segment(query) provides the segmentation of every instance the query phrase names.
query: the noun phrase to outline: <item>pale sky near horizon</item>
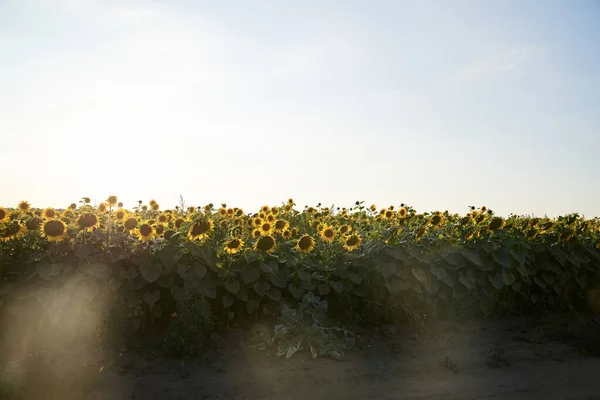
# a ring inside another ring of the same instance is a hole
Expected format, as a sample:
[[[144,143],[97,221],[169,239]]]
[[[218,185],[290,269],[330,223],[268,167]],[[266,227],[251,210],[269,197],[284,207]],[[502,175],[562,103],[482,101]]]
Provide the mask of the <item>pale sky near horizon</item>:
[[[251,211],[263,204],[274,205],[293,197],[298,204],[352,206],[357,199],[380,207],[408,203],[419,211],[442,210],[464,213],[469,205],[486,205],[500,214],[516,213],[554,216],[574,212],[600,217],[600,2],[593,0],[417,1],[306,1],[274,0],[268,1],[0,0],[0,205],[13,207],[24,198],[35,207],[63,207],[87,195],[100,201],[115,193],[128,207],[155,198],[164,208],[176,206],[180,194],[192,205],[227,203]]]

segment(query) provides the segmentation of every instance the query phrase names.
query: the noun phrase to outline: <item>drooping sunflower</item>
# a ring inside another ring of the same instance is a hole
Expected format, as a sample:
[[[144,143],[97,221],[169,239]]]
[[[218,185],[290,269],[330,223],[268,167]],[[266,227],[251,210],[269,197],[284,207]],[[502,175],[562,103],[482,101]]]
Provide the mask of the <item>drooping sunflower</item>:
[[[322,230],[320,231],[320,235],[322,239],[331,243],[335,240],[336,235],[336,231],[333,227],[328,225],[324,225]]]
[[[287,202],[287,204],[292,205],[294,205],[294,202],[293,198],[289,198]]]
[[[315,244],[315,240],[309,235],[305,234],[298,240],[295,249],[299,252],[303,253],[307,253],[311,252],[314,248]]]
[[[204,206],[203,209],[205,213],[208,213],[212,211],[212,204],[208,204]]]
[[[101,202],[98,206],[97,210],[98,210],[99,213],[103,213],[107,212],[108,208],[108,206],[105,202]]]
[[[176,219],[174,224],[177,229],[179,229],[181,226],[185,221],[185,219],[181,218],[177,218],[179,219]]]
[[[159,223],[154,226],[155,234],[159,236],[163,234],[165,230],[165,225],[160,223]]]
[[[112,195],[107,198],[106,203],[111,207],[113,207],[117,205],[118,204],[118,200],[117,196]]]
[[[361,244],[361,239],[359,235],[355,234],[354,234],[344,238],[343,245],[344,248],[349,252],[359,248]]]
[[[15,223],[7,225],[4,230],[0,232],[0,241],[7,241],[22,236],[26,230],[25,226],[15,221]]]
[[[196,239],[201,240],[207,237],[214,229],[214,224],[212,220],[208,219],[204,219],[193,223],[190,227],[188,231],[188,236],[187,234],[189,240],[194,240]]]
[[[505,222],[504,218],[498,216],[494,216],[490,221],[488,226],[488,230],[493,231],[500,230],[504,227],[505,223]]]
[[[46,238],[49,241],[53,241],[58,242],[64,240],[68,235],[67,228],[66,224],[62,221],[57,219],[50,219],[42,224],[42,236]]]
[[[22,212],[27,212],[30,210],[31,206],[28,202],[24,200],[24,201],[19,202],[18,206],[18,210]]]
[[[372,204],[369,209],[370,209],[370,211],[374,212],[378,209],[377,208],[375,204]]]
[[[1,207],[0,208],[0,222],[8,221],[9,217],[9,213],[8,212],[5,208]]]
[[[230,254],[234,254],[237,253],[242,250],[244,244],[243,240],[242,240],[238,238],[233,238],[226,243],[224,247],[225,251]]]
[[[289,225],[290,224],[286,221],[281,219],[277,219],[275,223],[275,230],[279,231],[277,232],[282,232],[288,229]]]
[[[49,219],[47,220],[53,219],[57,217],[57,213],[53,208],[49,207],[42,211],[42,217],[45,219]]]
[[[254,247],[254,251],[261,251],[267,253],[271,253],[275,250],[276,244],[276,242],[273,236],[267,235],[266,236],[262,236],[255,242]]]
[[[95,228],[99,226],[99,221],[95,214],[91,213],[83,213],[79,218],[77,222],[81,229],[93,230]]]
[[[189,206],[188,208],[187,206],[187,213],[194,213],[196,210],[197,209],[193,206]]]
[[[138,230],[137,228],[136,234],[141,241],[147,241],[151,239],[154,236],[155,232],[154,228],[147,222],[145,222],[140,224]]]
[[[124,226],[125,230],[130,231],[134,230],[138,225],[138,221],[137,219],[133,217],[130,217],[126,219],[123,226]]]

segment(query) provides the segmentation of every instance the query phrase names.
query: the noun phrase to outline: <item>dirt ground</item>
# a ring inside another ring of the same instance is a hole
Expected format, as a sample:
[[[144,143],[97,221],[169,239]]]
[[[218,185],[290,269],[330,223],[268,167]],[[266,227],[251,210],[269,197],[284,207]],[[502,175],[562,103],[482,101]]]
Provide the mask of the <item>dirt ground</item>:
[[[20,393],[22,399],[39,400],[202,399],[287,399],[293,400],[342,399],[561,399],[600,399],[600,318],[573,318],[565,316],[543,319],[521,318],[492,321],[438,322],[417,326],[391,326],[359,332],[357,348],[345,355],[344,360],[323,359],[311,360],[307,352],[297,353],[289,361],[269,351],[259,351],[246,346],[247,334],[234,332],[226,338],[217,339],[213,348],[202,358],[189,362],[167,359],[135,346],[114,349],[99,346],[97,340],[56,344],[29,340],[27,335],[3,339],[0,351],[0,376]]]

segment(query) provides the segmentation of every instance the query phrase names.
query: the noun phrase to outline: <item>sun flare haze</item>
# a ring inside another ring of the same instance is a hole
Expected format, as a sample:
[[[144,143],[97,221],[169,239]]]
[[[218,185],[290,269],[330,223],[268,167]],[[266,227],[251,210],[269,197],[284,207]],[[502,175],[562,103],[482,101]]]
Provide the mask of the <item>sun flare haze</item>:
[[[292,196],[298,205],[352,206],[358,199],[384,207],[406,203],[420,211],[437,210],[466,213],[469,205],[486,205],[502,216],[510,213],[554,216],[577,212],[589,218],[600,215],[600,133],[600,3],[596,1],[518,1],[488,2],[460,1],[207,1],[1,0],[0,5],[0,183],[0,206],[13,207],[25,199],[34,207],[65,207],[87,195],[99,203],[114,193],[129,208],[154,198],[165,208],[175,207],[181,194],[189,205],[226,204],[254,211],[263,204],[276,205]]]

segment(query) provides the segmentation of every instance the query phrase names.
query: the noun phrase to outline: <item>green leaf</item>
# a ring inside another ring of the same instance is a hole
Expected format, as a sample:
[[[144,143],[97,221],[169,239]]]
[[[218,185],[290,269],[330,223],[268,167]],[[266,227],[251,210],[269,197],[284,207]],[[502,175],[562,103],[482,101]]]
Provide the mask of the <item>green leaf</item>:
[[[530,298],[533,304],[536,304],[539,300],[539,296],[537,294],[533,293],[530,296]]]
[[[121,287],[123,282],[122,279],[112,278],[108,281],[108,286],[111,291],[115,291]]]
[[[248,289],[245,287],[243,285],[235,295],[239,300],[244,301],[244,302],[248,300]]]
[[[221,298],[221,302],[224,308],[228,308],[232,306],[233,305],[235,300],[231,296],[227,295],[225,295]]]
[[[52,287],[38,287],[35,292],[35,296],[40,306],[45,307],[49,305],[54,296],[54,291]]]
[[[121,277],[129,280],[130,281],[137,277],[139,274],[136,268],[134,267],[124,267],[119,270],[119,273]]]
[[[173,244],[169,244],[169,245],[165,247],[159,251],[158,256],[163,265],[169,270],[172,270],[177,264],[183,255],[184,253],[183,249]]]
[[[319,294],[322,296],[329,294],[331,290],[331,287],[328,285],[323,284],[325,285],[319,285],[317,289],[318,289]]]
[[[459,273],[459,282],[461,282],[466,288],[470,290],[474,288],[474,283],[471,278]]]
[[[460,262],[457,258],[454,252],[445,251],[441,253],[441,255],[442,259],[452,266],[460,266]]]
[[[313,276],[309,273],[305,271],[300,270],[296,272],[299,279],[305,282],[307,282],[311,281],[312,277]]]
[[[80,264],[80,269],[87,275],[94,276],[98,278],[104,279],[108,279],[111,275],[112,271],[107,264],[99,262],[89,261],[85,261]]]
[[[286,284],[285,279],[286,278],[282,276],[282,274],[280,270],[276,275],[267,275],[268,279],[272,285],[277,287],[280,288],[284,288]]]
[[[492,277],[491,275],[489,278],[490,283],[498,290],[500,290],[504,288],[504,282],[502,277],[499,273],[495,275]]]
[[[272,286],[268,292],[267,291],[267,296],[272,300],[276,302],[279,302],[281,299],[281,291],[277,288],[273,287]]]
[[[472,263],[479,267],[483,266],[483,262],[480,256],[476,253],[472,251],[465,251],[465,252],[461,254],[466,258]]]
[[[293,284],[289,284],[288,287],[287,287],[289,291],[295,299],[300,299],[304,293],[304,290],[301,288]]]
[[[152,291],[145,291],[143,295],[143,301],[148,304],[149,307],[151,307],[160,300],[160,289],[156,289]]]
[[[242,268],[240,272],[241,276],[245,283],[246,284],[250,284],[256,281],[261,275],[261,273],[259,269],[255,267],[249,266],[251,265],[247,265]]]
[[[160,277],[161,273],[161,268],[160,264],[156,263],[148,264],[144,264],[138,265],[138,270],[142,276],[148,283],[152,283],[156,281]]]
[[[503,280],[506,286],[511,286],[515,281],[515,277],[513,273],[510,270],[506,269],[502,269],[501,273],[502,277]]]
[[[408,266],[402,265],[404,266],[398,266],[396,269],[395,275],[400,278],[403,279],[410,279],[412,273]]]
[[[301,287],[306,291],[311,291],[315,290],[316,286],[314,283],[310,282],[300,282],[300,287]]]
[[[422,268],[418,267],[413,267],[412,270],[413,275],[419,282],[423,283],[427,282],[428,278],[426,273]]]
[[[246,309],[249,314],[253,314],[258,308],[259,307],[259,303],[258,300],[253,299],[246,301]]]
[[[157,280],[158,285],[159,285],[164,288],[170,288],[176,285],[177,283],[176,278],[175,280],[175,275],[171,274],[162,274]]]
[[[279,270],[279,266],[277,262],[272,260],[266,263],[263,261],[260,262],[259,266],[262,271],[267,274],[272,274],[272,275],[276,274]]]
[[[139,267],[139,266],[143,266],[147,265],[152,261],[148,252],[144,250],[140,250],[139,252],[135,253],[130,257],[130,261],[135,265]]]
[[[533,279],[534,281],[538,286],[539,287],[545,291],[547,291],[547,285],[545,281],[539,277],[538,276],[534,276]]]
[[[399,278],[395,276],[393,276],[386,280],[385,285],[389,292],[393,294],[398,294],[403,291],[408,289],[412,286],[410,280],[404,280]]]
[[[208,274],[204,279],[200,280],[194,285],[197,290],[203,295],[211,298],[216,300],[216,284],[212,278]]]
[[[151,312],[156,318],[160,318],[162,315],[162,308],[160,304],[158,303],[157,303],[153,305],[151,309]]]
[[[387,256],[392,258],[398,261],[404,261],[408,259],[409,255],[403,247],[397,246],[386,246],[386,247],[384,251]]]
[[[86,244],[79,243],[74,244],[74,248],[73,252],[76,258],[81,259],[79,260],[85,259],[89,257],[91,253],[93,248],[91,243],[84,243]]]
[[[395,274],[396,274],[396,263],[392,261],[387,261],[385,262],[384,262],[379,265],[379,269],[382,275],[385,279],[389,278]]]
[[[585,289],[587,286],[588,281],[587,276],[583,275],[579,275],[581,276],[576,277],[576,281],[577,281],[581,288],[581,289]]]
[[[253,288],[255,292],[261,296],[261,297],[265,295],[266,293],[270,288],[271,287],[269,283],[264,281],[258,281],[253,284]]]
[[[330,285],[333,289],[335,291],[338,293],[342,293],[344,290],[344,286],[342,281],[330,281],[329,283]]]
[[[233,294],[237,294],[240,288],[240,282],[237,280],[234,280],[230,281],[226,281],[224,284],[224,285],[229,292]]]
[[[439,289],[439,284],[438,286],[437,282],[431,281],[425,285],[426,290],[429,295],[433,295],[437,293]]]
[[[505,268],[510,268],[512,264],[512,258],[508,252],[501,250],[501,251],[492,255],[493,259],[500,265]]]
[[[55,277],[60,275],[65,266],[64,264],[48,263],[40,263],[35,266],[38,276],[44,280],[49,280]]]
[[[198,279],[202,279],[206,276],[207,272],[207,267],[202,264],[196,263],[191,266],[192,271],[194,274]]]
[[[170,291],[173,298],[176,302],[183,302],[185,297],[183,288],[175,286],[173,287],[171,287]]]
[[[442,280],[446,285],[450,287],[454,287],[455,286],[455,282],[454,278],[450,275],[446,275]]]
[[[355,284],[358,285],[363,281],[363,277],[357,274],[351,274],[350,277],[350,281]]]
[[[94,300],[99,293],[99,289],[100,289],[98,285],[93,278],[87,277],[81,281],[75,288],[75,293],[77,296],[90,302]]]
[[[434,275],[439,279],[437,280],[443,280],[447,275],[445,268],[441,267],[432,267],[432,271]]]

